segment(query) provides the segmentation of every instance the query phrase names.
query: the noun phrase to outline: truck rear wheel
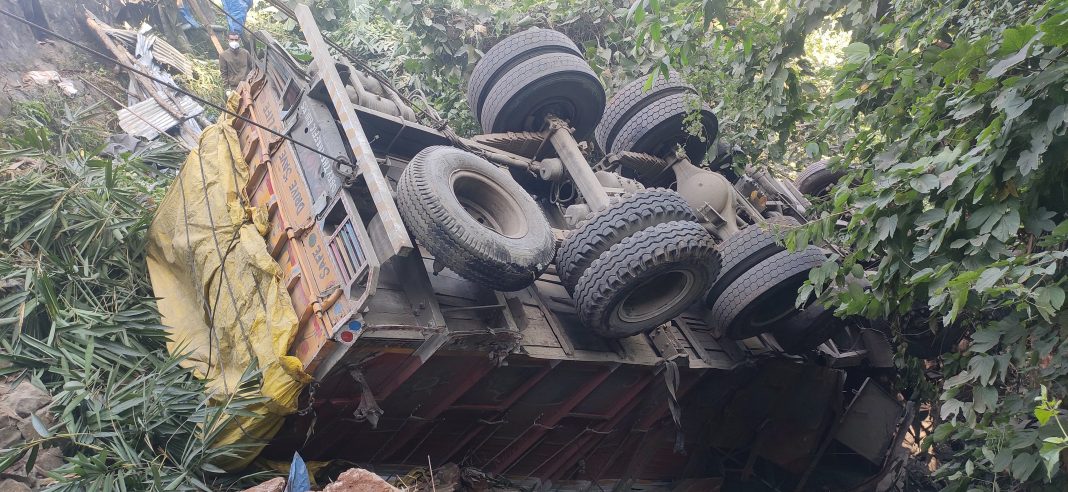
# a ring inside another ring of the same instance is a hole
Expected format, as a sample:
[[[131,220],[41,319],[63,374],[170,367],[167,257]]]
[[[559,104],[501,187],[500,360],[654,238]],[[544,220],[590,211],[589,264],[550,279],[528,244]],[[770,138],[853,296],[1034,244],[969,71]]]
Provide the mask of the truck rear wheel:
[[[467,102],[473,114],[478,115],[489,91],[501,77],[517,64],[538,55],[548,53],[570,53],[581,57],[580,49],[564,34],[550,29],[532,28],[503,39],[486,52],[476,65],[469,80],[467,91]]]
[[[776,340],[784,351],[791,354],[800,354],[812,350],[833,336],[845,327],[845,320],[836,317],[833,310],[826,308],[818,302],[807,307],[786,320],[772,331]]]
[[[478,156],[452,147],[434,146],[420,151],[406,167],[400,178],[397,191],[399,210],[407,226],[418,241],[443,264],[463,277],[495,290],[506,291],[520,290],[532,284],[553,259],[555,242],[550,226],[534,199],[506,173]]]
[[[608,103],[604,114],[595,131],[595,141],[606,154],[621,127],[646,105],[653,100],[672,94],[688,92],[692,93],[693,89],[683,81],[677,72],[670,72],[669,77],[665,79],[658,71],[652,85],[647,91],[644,86],[648,80],[644,77],[626,84],[614,93]]]
[[[718,271],[720,263],[711,235],[700,225],[691,221],[674,221],[654,225],[625,238],[613,246],[590,265],[574,287],[579,317],[585,325],[601,336],[609,338],[624,338],[645,332],[677,316],[701,296]]]
[[[569,293],[574,294],[575,285],[589,266],[599,257],[610,248],[632,234],[660,223],[682,220],[689,221],[697,221],[696,217],[684,199],[677,193],[668,189],[652,188],[639,191],[622,199],[587,221],[572,232],[564,241],[557,254],[557,272],[562,283]]]
[[[606,154],[627,151],[651,154],[661,157],[671,153],[677,145],[681,145],[692,162],[700,164],[718,134],[718,121],[710,107],[702,103],[698,109],[703,132],[703,138],[691,135],[686,131],[684,119],[692,110],[694,101],[698,96],[696,90],[682,81],[678,74],[674,73],[666,80],[659,76],[649,91],[644,90],[646,79],[639,79],[623,87],[613,96],[597,129],[596,135],[598,144]]]
[[[811,246],[800,252],[782,251],[771,256],[745,271],[726,287],[711,306],[710,321],[732,339],[744,339],[774,330],[779,323],[796,313],[795,302],[798,290],[807,278],[810,270],[823,264],[826,258],[821,249]]]
[[[541,131],[546,125],[545,117],[552,114],[568,122],[575,130],[575,138],[580,140],[592,132],[604,110],[605,96],[603,87],[585,60],[571,53],[547,53],[522,61],[497,80],[487,94],[479,114],[480,122],[484,131],[492,133],[530,131]]]
[[[800,192],[806,195],[820,197],[827,195],[831,187],[847,173],[841,171],[828,168],[826,160],[811,164],[795,179],[795,185]]]
[[[760,262],[785,249],[780,240],[786,231],[800,225],[794,218],[785,216],[774,216],[761,223],[750,225],[726,239],[718,247],[722,260],[722,267],[719,275],[706,297],[706,304],[712,305],[722,292],[739,276]]]

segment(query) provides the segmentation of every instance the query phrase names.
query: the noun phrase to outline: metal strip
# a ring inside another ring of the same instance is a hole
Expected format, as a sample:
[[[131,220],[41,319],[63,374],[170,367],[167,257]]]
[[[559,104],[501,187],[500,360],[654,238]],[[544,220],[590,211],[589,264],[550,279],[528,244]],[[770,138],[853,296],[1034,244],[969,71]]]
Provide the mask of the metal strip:
[[[388,184],[382,174],[355,110],[353,103],[349,100],[344,85],[336,68],[334,60],[308,6],[304,4],[296,4],[294,10],[319,74],[327,90],[361,174],[364,178],[371,196],[388,237],[392,255],[406,256],[411,252],[413,245],[405,228]],[[383,263],[389,259],[384,257]]]

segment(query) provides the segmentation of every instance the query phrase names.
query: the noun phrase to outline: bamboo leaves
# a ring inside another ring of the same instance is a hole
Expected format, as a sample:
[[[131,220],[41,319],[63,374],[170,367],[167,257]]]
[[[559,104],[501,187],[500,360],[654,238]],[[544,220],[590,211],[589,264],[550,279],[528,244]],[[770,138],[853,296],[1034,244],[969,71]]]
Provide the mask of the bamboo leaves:
[[[33,414],[30,424],[39,437],[0,452],[0,470],[24,459],[30,468],[43,447],[64,444],[69,462],[55,473],[54,489],[175,490],[209,490],[219,471],[210,462],[234,449],[213,446],[220,429],[228,425],[235,414],[248,415],[250,406],[261,402],[242,393],[222,402],[210,402],[201,383],[164,349],[168,337],[156,312],[144,261],[144,234],[152,215],[152,193],[165,187],[165,178],[153,168],[169,166],[179,156],[168,150],[154,150],[112,158],[97,157],[93,152],[103,127],[77,118],[92,115],[83,108],[48,108],[34,102],[15,111],[20,117],[0,127],[0,160],[35,158],[34,167],[0,174],[0,361],[5,362],[0,374],[40,379],[52,396],[51,421]],[[244,381],[250,389],[257,388],[258,373],[248,372]]]

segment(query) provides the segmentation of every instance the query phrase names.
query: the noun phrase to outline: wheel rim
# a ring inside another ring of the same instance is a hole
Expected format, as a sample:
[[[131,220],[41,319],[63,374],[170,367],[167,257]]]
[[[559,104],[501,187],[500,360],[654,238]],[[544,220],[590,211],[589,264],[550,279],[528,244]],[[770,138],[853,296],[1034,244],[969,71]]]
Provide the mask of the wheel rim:
[[[469,171],[458,171],[452,174],[451,182],[452,190],[461,206],[470,217],[487,229],[505,237],[516,239],[525,236],[528,231],[528,226],[523,210],[517,201],[502,187],[494,180],[480,173]]]
[[[694,274],[688,270],[679,269],[666,272],[644,281],[631,291],[615,309],[617,319],[627,323],[641,323],[658,317],[672,310],[688,296],[695,282]]]

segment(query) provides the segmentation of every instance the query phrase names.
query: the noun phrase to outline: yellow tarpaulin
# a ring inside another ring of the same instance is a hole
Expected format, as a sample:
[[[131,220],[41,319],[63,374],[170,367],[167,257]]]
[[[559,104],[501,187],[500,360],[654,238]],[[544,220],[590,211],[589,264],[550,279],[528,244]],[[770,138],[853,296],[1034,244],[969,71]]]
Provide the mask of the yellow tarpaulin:
[[[214,399],[221,400],[232,394],[246,369],[255,361],[262,374],[262,395],[271,400],[254,408],[261,418],[242,418],[234,425],[229,425],[220,444],[270,439],[279,429],[286,415],[294,413],[302,387],[311,381],[297,358],[286,355],[299,323],[278,266],[269,253],[263,236],[267,231],[266,210],[250,208],[242,190],[249,173],[230,119],[220,119],[220,123],[208,127],[201,135],[198,148],[191,153],[158,209],[149,231],[148,267],[162,320],[173,337],[167,349],[190,353],[184,364],[207,380]],[[216,465],[228,470],[240,469],[254,459],[263,446],[242,449],[241,454]]]

